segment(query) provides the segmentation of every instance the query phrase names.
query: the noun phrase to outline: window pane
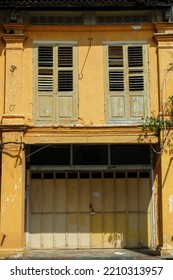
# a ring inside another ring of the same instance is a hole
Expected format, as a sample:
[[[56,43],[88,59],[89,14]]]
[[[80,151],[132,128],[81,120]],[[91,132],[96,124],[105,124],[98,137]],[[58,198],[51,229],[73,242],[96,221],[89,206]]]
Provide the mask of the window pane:
[[[74,145],[73,156],[74,164],[77,165],[107,165],[108,163],[108,149],[107,145],[76,145],[75,147]]]
[[[68,145],[53,145],[48,147],[41,145],[31,145],[30,148],[30,164],[33,165],[70,165],[70,146]]]
[[[111,152],[111,164],[114,165],[119,165],[117,164],[124,165],[129,165],[146,164],[150,164],[150,146],[148,145],[112,145],[110,146]]]

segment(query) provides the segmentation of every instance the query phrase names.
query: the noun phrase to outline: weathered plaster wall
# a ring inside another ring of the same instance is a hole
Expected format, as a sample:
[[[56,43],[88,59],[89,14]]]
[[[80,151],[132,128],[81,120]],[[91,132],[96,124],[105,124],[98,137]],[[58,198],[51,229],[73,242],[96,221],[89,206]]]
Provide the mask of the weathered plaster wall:
[[[173,83],[172,72],[170,71],[165,80],[165,72],[168,68],[172,59],[172,37],[171,33],[165,36],[156,36],[156,41],[153,36],[156,31],[154,25],[145,25],[136,30],[131,26],[103,26],[99,27],[83,26],[84,27],[26,26],[24,32],[27,38],[21,38],[17,35],[11,35],[4,37],[6,44],[6,60],[4,57],[4,42],[1,38],[0,47],[1,52],[0,61],[3,67],[0,67],[0,79],[2,79],[2,83],[0,83],[0,112],[1,124],[6,125],[28,125],[29,127],[24,136],[21,132],[12,133],[8,134],[3,132],[2,141],[24,141],[28,144],[37,143],[83,143],[87,141],[90,143],[137,143],[141,129],[132,127],[120,128],[111,127],[105,130],[103,129],[106,124],[105,111],[105,67],[103,41],[147,41],[148,45],[149,74],[150,102],[150,111],[157,116],[162,107],[159,108],[159,98],[163,97],[165,103],[167,99],[172,93]],[[33,85],[34,68],[33,65],[33,40],[66,41],[78,41],[78,70],[81,78],[78,82],[79,98],[79,113],[77,125],[81,126],[72,132],[69,127],[63,128],[50,128],[46,127],[34,128],[33,109],[34,98]],[[3,249],[17,248],[22,250],[24,243],[24,193],[25,179],[24,172],[25,166],[23,158],[25,154],[16,148],[14,151],[10,150],[11,156],[8,155],[9,150],[5,150],[2,157],[2,173],[1,222],[1,232],[5,232],[8,236],[4,242]],[[169,146],[168,152],[163,154],[161,161],[162,165],[162,194],[163,240],[163,250],[172,249],[173,224],[171,223],[173,216],[171,202],[173,197],[172,186],[172,157]],[[6,169],[8,166],[10,176],[6,176]],[[98,125],[103,128],[97,129],[93,127]],[[16,67],[13,72],[11,67],[13,64]],[[11,212],[13,216],[12,225],[10,224],[11,220]],[[18,160],[17,152],[22,160]],[[156,46],[159,41],[159,50]],[[164,97],[163,95],[163,83],[164,85]],[[154,138],[148,138],[148,142]],[[155,136],[153,142],[157,140]],[[3,83],[5,77],[5,84]],[[18,38],[17,42],[14,41]]]
[[[1,64],[0,71],[0,82],[1,80],[0,85],[0,116],[1,118],[3,113],[4,107],[3,107],[4,105],[4,76],[5,68],[4,55],[5,51],[4,48],[5,46],[2,40],[0,40],[0,66]]]
[[[172,129],[162,130],[161,137],[161,151],[160,155],[161,169],[161,182],[160,189],[162,200],[160,204],[162,216],[162,223],[160,227],[161,232],[163,241],[163,247],[161,248],[162,254],[166,255],[169,254],[173,254],[173,202],[172,171],[173,165],[172,161],[173,157],[173,149],[172,151],[173,144]],[[172,92],[173,84],[173,74],[172,70],[173,62],[173,55],[172,51],[173,43],[173,28],[172,24],[160,24],[156,25],[158,34],[156,35],[156,39],[158,43],[159,78],[160,85],[159,87],[160,103],[160,110],[161,114],[164,119],[170,119],[170,115],[166,113],[168,108],[169,111],[169,105],[168,103],[169,97],[173,95],[173,90]]]
[[[97,26],[70,27],[40,26],[27,26],[25,32],[27,39],[24,44],[24,51],[23,56],[24,66],[23,65],[24,72],[23,78],[24,80],[23,87],[25,116],[25,124],[33,125],[32,105],[34,101],[33,82],[34,71],[33,66],[33,41],[76,41],[78,44],[78,66],[79,78],[78,82],[79,102],[79,112],[77,125],[91,126],[98,125],[106,125],[105,106],[105,95],[106,89],[105,85],[106,81],[105,65],[105,51],[103,45],[104,41],[147,41],[148,45],[149,72],[150,88],[150,99],[151,111],[157,113],[158,111],[157,64],[156,42],[153,37],[154,28],[151,24],[147,26],[143,26],[137,31],[131,26],[126,26],[122,27],[118,26]]]
[[[1,193],[1,223],[0,232],[5,235],[5,237],[1,245],[0,250],[0,254],[7,254],[21,252],[25,251],[25,233],[24,235],[25,228],[24,223],[25,208],[24,204],[25,186],[25,154],[21,147],[17,145],[10,144],[8,145],[4,145],[2,156]],[[22,137],[22,133],[14,132],[3,132],[3,142],[19,141]]]

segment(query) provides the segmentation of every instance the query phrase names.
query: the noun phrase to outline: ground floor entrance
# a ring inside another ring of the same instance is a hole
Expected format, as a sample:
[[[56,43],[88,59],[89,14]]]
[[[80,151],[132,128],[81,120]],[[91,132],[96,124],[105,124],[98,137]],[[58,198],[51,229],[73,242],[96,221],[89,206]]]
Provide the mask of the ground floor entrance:
[[[30,190],[28,224],[29,246],[30,249],[60,249],[83,248],[141,248],[152,247],[152,202],[151,179],[150,170],[129,170],[94,171],[96,170],[74,171],[32,171],[30,174]]]

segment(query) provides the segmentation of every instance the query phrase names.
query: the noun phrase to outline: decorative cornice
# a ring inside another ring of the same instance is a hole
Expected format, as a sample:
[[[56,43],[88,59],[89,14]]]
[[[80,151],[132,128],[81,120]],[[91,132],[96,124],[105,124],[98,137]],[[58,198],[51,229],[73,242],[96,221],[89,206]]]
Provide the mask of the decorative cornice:
[[[4,0],[0,0],[0,7],[3,8],[10,8],[8,9],[15,8],[56,8],[54,7],[61,8],[79,8],[81,7],[86,8],[88,7],[93,8],[112,7],[116,8],[121,7],[136,7],[140,8],[145,7],[167,7],[173,5],[173,0],[169,0],[165,1],[161,0]]]
[[[173,42],[173,23],[171,22],[172,23],[168,23],[162,22],[164,23],[156,23],[155,25],[156,33],[154,33],[154,37],[157,42]]]
[[[173,42],[173,33],[155,33],[154,36],[155,40],[158,42]]]
[[[155,27],[157,31],[157,33],[172,33],[173,31],[173,23],[171,22],[167,23],[169,22],[163,22],[161,23],[155,23]]]
[[[7,24],[3,24],[3,29],[4,27],[5,34],[14,34],[23,35],[24,33],[25,26],[24,24],[16,23],[5,23]]]
[[[5,32],[6,33],[2,34],[2,37],[5,42],[6,43],[21,42],[21,43],[25,41],[26,37],[24,33],[24,31],[25,25],[16,23],[8,23],[3,25],[3,28]]]

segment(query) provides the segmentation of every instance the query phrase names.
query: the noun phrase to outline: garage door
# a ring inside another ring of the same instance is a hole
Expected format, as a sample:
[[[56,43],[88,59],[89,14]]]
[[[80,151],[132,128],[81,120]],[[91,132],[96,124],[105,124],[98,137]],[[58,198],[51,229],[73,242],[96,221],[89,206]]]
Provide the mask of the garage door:
[[[29,245],[30,249],[43,249],[98,248],[124,248],[151,247],[151,192],[150,173],[141,171],[135,172],[124,172],[119,172],[51,172],[39,172],[31,174],[30,198],[30,208]]]

